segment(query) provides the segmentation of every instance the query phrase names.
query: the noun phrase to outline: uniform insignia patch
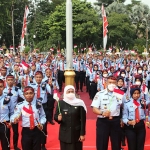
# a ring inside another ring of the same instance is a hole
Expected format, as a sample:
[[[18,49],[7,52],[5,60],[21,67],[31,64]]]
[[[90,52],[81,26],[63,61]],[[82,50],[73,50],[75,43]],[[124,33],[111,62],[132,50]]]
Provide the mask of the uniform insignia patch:
[[[64,113],[67,114],[67,112]]]
[[[19,105],[23,103],[24,102],[20,102],[16,105]]]
[[[108,99],[103,99],[105,101]]]
[[[97,100],[98,98],[98,96],[95,96],[93,100]]]
[[[77,109],[77,107],[74,108]]]

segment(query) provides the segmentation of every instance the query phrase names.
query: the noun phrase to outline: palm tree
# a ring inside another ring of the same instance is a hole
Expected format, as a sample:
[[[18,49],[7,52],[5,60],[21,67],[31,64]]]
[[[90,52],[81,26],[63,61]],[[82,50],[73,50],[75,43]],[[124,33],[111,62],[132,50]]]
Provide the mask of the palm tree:
[[[145,37],[145,32],[146,34],[145,29],[149,26],[150,20],[149,18],[150,14],[150,10],[148,6],[143,4],[139,5],[134,5],[131,10],[129,14],[129,18],[130,18],[132,23],[136,29],[136,32],[137,38]]]

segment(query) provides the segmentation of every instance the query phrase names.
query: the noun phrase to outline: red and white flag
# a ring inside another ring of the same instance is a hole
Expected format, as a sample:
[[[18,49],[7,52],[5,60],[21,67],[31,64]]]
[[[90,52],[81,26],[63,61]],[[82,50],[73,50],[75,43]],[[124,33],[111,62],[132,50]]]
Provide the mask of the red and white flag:
[[[14,47],[12,46],[9,47],[10,50],[14,50]]]
[[[29,109],[24,106],[22,109],[22,115],[28,117],[30,117],[34,112],[33,111]]]
[[[21,65],[23,69],[23,70],[27,70],[29,68],[29,64],[28,64],[24,61],[22,61]]]
[[[50,48],[50,51],[54,51],[54,48]]]
[[[74,48],[77,48],[77,45],[74,45]]]
[[[53,98],[57,101],[59,101],[60,97],[60,95],[58,91],[56,90],[54,90]]]
[[[123,97],[124,93],[125,92],[119,89],[114,89],[113,93],[117,98],[121,100]]]
[[[105,10],[103,4],[102,6],[102,11],[103,25],[103,47],[105,51],[106,49],[107,41],[107,37],[108,29],[107,31],[108,23]]]
[[[21,40],[21,44],[20,51],[22,52],[23,51],[24,41],[24,37],[27,31],[27,19],[29,12],[28,5],[27,7],[26,5],[25,10],[23,21],[22,33]]]

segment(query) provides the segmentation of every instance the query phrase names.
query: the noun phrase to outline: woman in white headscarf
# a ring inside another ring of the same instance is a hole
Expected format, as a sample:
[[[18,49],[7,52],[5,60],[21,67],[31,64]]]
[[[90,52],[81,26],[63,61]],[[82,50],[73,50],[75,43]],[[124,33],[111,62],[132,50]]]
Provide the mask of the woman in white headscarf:
[[[75,88],[71,85],[67,85],[64,90],[64,99],[61,101],[59,101],[60,109],[60,111],[58,106],[57,106],[55,115],[54,117],[55,121],[59,123],[60,125],[59,135],[60,145],[60,150],[82,150],[83,144],[84,139],[85,141],[85,132],[86,118],[86,114],[87,110],[85,105],[83,101],[81,99],[77,99],[75,96]]]

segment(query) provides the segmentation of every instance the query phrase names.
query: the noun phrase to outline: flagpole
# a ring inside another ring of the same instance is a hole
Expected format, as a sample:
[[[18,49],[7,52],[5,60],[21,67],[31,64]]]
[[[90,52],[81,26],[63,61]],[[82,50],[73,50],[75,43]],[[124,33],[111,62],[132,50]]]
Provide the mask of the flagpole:
[[[15,44],[14,35],[15,37],[14,32],[14,5],[12,1],[12,32],[13,44],[13,52],[15,49]]]
[[[74,87],[74,81],[75,73],[73,69],[73,56],[72,58],[73,52],[73,34],[72,19],[72,0],[66,0],[66,59],[67,69],[66,69],[64,74],[65,76],[65,85],[73,85]]]

